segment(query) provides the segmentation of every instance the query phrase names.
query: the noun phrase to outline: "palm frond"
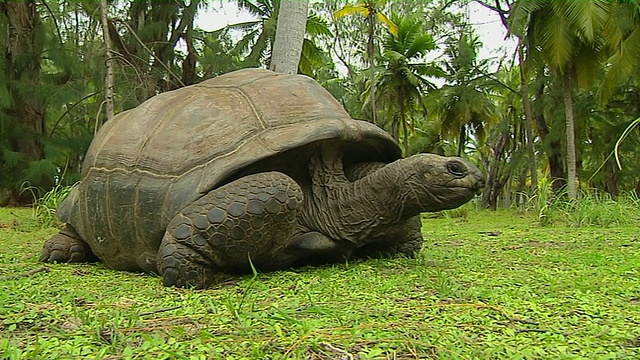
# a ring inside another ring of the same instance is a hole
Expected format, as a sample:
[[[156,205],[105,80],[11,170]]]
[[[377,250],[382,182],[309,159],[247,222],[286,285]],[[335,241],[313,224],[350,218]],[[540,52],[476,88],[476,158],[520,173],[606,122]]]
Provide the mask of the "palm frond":
[[[272,3],[268,0],[260,0],[256,1],[244,0],[235,0],[239,8],[243,9],[247,11],[251,14],[258,17],[267,17],[270,15],[265,12],[265,2]]]
[[[523,37],[527,26],[529,17],[532,13],[539,10],[543,7],[548,4],[548,0],[519,0],[514,3],[509,13],[508,19],[509,31],[519,37]]]
[[[243,38],[239,40],[231,50],[231,53],[235,55],[242,55],[249,51],[250,47],[254,42],[258,34],[258,30],[256,29],[246,34]]]
[[[245,22],[227,25],[225,28],[227,29],[242,30],[242,31],[253,30],[253,29],[261,24],[261,21],[247,21],[249,22]]]
[[[352,5],[348,4],[343,7],[339,10],[334,13],[334,18],[339,19],[345,16],[356,14],[363,15],[361,16],[367,17],[369,14],[369,10],[364,4],[360,3],[356,5]]]
[[[387,29],[391,34],[396,35],[398,34],[398,29],[395,23],[382,13],[377,11],[376,16],[378,20],[378,21],[382,23]]]
[[[577,34],[579,34],[582,41],[588,44],[595,44],[596,40],[609,16],[608,15],[615,5],[615,2],[604,0],[591,0],[589,1],[569,1],[555,2],[556,6],[561,13],[565,15],[571,27],[577,30]]]
[[[610,99],[616,86],[624,81],[638,66],[638,58],[640,58],[640,27],[637,27],[622,43],[619,50],[612,55],[608,60],[609,66],[603,82],[600,87],[598,93],[599,102],[603,103]]]
[[[550,6],[540,10],[532,15],[531,21],[533,26],[535,41],[534,43],[539,45],[543,49],[542,54],[549,66],[559,71],[564,72],[575,53],[579,42],[566,19],[555,11]]]
[[[328,37],[332,37],[333,35],[331,31],[328,23],[326,19],[322,18],[321,16],[311,10],[309,16],[307,17],[306,28],[306,32],[308,35],[315,36],[323,35]]]

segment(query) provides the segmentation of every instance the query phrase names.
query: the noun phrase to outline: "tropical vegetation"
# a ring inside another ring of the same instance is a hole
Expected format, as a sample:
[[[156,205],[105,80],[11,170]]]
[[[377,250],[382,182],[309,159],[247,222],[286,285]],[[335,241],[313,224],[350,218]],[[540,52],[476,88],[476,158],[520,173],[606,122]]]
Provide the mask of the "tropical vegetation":
[[[639,127],[640,108],[637,58],[640,51],[640,4],[628,1],[543,1],[505,0],[464,4],[443,1],[421,2],[352,1],[310,2],[298,72],[314,77],[336,97],[353,117],[375,122],[400,142],[406,155],[422,151],[471,157],[489,176],[481,205],[491,208],[521,204],[534,193],[540,178],[551,182],[556,194],[574,199],[595,190],[615,198],[622,193],[640,192]],[[116,113],[136,106],[152,96],[243,67],[269,67],[280,0],[237,0],[234,5],[251,16],[251,21],[233,23],[205,30],[207,15],[233,5],[199,0],[187,2],[108,1],[103,12],[97,2],[0,1],[0,42],[3,55],[0,70],[0,204],[26,204],[57,185],[70,185],[78,180],[83,157],[96,131],[107,121],[111,105]],[[470,21],[468,6],[484,9],[502,22],[505,31],[519,44],[512,53],[500,53],[492,58],[478,57],[483,45]]]

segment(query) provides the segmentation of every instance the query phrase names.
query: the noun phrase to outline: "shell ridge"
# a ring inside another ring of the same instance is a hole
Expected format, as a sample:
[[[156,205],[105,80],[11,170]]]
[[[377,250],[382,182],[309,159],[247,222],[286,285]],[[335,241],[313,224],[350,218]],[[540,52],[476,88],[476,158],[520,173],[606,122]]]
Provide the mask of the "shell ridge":
[[[264,116],[255,105],[253,101],[245,91],[238,87],[234,87],[241,95],[245,100],[260,123],[263,132],[266,128],[267,130],[268,125],[265,120]]]
[[[91,165],[89,164],[90,168],[95,167],[98,160],[98,154],[101,154],[103,151],[103,147],[107,144],[109,139],[110,139],[112,134],[118,126],[122,120],[127,119],[130,113],[128,110],[120,114],[122,115],[117,119],[115,123],[110,124],[107,122],[100,128],[107,131],[107,135],[103,136],[97,148],[93,153],[94,154]],[[84,174],[85,169],[83,164],[82,171]],[[91,145],[88,150],[88,154],[92,147]],[[105,130],[104,127],[106,125],[108,126]],[[114,122],[114,119],[109,120]],[[98,136],[99,135],[95,135],[94,138]],[[86,171],[89,172],[88,168]]]

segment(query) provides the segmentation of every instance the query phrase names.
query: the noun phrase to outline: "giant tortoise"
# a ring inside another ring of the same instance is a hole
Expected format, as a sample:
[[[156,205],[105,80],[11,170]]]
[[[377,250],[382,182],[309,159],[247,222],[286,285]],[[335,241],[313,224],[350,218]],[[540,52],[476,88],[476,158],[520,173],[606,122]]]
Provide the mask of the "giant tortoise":
[[[244,69],[153,97],[137,107],[116,116],[101,128],[88,150],[82,169],[82,180],[58,208],[59,219],[65,223],[64,228],[45,243],[41,260],[49,262],[81,262],[99,259],[113,269],[161,273],[165,286],[207,287],[223,273],[251,270],[251,266],[264,271],[306,264],[337,261],[352,257],[401,254],[412,256],[422,245],[419,216],[421,212],[455,208],[469,201],[483,184],[483,175],[474,165],[460,158],[421,154],[402,159],[398,145],[381,129],[370,123],[352,119],[332,96],[312,79],[301,75],[286,75],[258,69]]]

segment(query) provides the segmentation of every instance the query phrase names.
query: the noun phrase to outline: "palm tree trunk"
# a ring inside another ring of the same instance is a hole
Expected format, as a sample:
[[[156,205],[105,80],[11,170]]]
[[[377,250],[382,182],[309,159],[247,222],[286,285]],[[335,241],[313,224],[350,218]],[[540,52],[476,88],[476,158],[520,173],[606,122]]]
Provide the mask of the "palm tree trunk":
[[[193,41],[193,18],[187,26],[186,31],[184,35],[184,40],[186,44],[187,51],[187,55],[182,63],[182,74],[181,76],[182,82],[185,86],[188,85],[194,84],[197,77],[196,72],[196,65],[197,59],[196,50]]]
[[[521,85],[522,99],[525,115],[525,119],[527,143],[527,149],[530,163],[531,181],[531,190],[535,189],[537,185],[537,167],[534,149],[534,139],[533,132],[534,126],[531,105],[529,99],[528,80],[527,82],[524,66],[524,59],[522,38],[520,38],[518,46],[518,58],[520,71]]]
[[[462,124],[460,128],[459,137],[458,147],[457,156],[461,156],[463,152],[466,141],[466,125]]]
[[[404,156],[408,156],[409,151],[408,134],[406,119],[404,99],[400,99],[400,120],[402,124],[403,134]]]
[[[551,179],[551,187],[555,193],[559,192],[564,186],[566,183],[566,175],[559,150],[561,147],[561,141],[557,140],[552,140],[546,150],[549,167],[549,171]],[[534,117],[537,125],[538,135],[543,142],[549,135],[550,131],[546,121],[543,109],[544,105],[544,90],[545,86],[543,81],[539,81],[540,85],[536,88],[534,105],[536,109],[536,113]]]
[[[577,193],[576,182],[577,180],[576,161],[574,114],[572,92],[572,83],[571,68],[565,70],[564,79],[564,97],[566,121],[566,138],[567,142],[566,146],[567,176],[567,190],[569,199],[577,199]]]
[[[502,158],[506,147],[509,134],[508,130],[501,134],[496,144],[490,145],[492,150],[491,154],[492,154],[487,164],[487,176],[485,186],[482,192],[481,201],[481,206],[488,209],[495,210],[497,209],[497,200],[504,186],[508,181],[510,176],[508,173],[501,178],[499,176],[500,166],[504,166],[504,162]]]
[[[106,89],[105,96],[105,104],[107,121],[114,117],[114,104],[113,100],[114,96],[114,80],[113,59],[113,55],[108,24],[108,6],[106,0],[102,0],[99,2],[101,19],[103,30],[103,35],[106,53],[106,70],[105,85]]]
[[[369,101],[371,110],[371,122],[377,125],[377,120],[375,94],[376,90],[375,61],[375,46],[374,42],[375,30],[375,12],[370,8],[367,18],[368,24],[368,37],[367,54],[369,62],[370,81],[371,81]]]
[[[277,22],[275,38],[270,66],[271,70],[283,73],[292,74],[297,74],[304,39],[308,8],[308,1],[304,0],[284,0],[280,2],[280,6],[277,18]]]

